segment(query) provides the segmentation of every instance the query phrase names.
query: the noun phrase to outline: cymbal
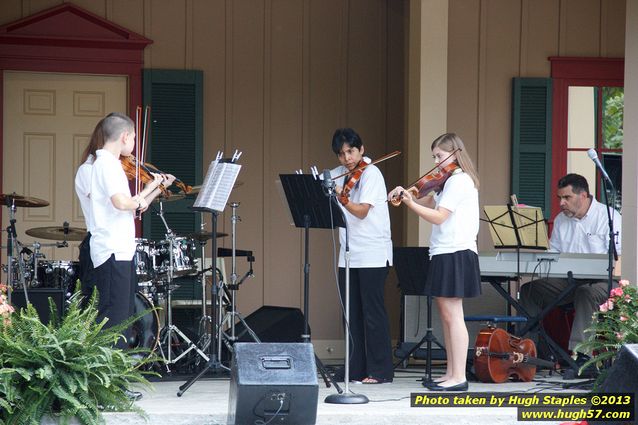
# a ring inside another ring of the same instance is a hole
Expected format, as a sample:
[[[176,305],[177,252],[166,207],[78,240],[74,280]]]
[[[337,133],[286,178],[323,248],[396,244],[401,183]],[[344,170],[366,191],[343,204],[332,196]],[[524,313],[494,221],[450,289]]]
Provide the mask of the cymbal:
[[[65,236],[65,228],[60,226],[60,227],[53,226],[55,227],[45,227],[33,228],[26,230],[26,234],[33,237],[38,238],[51,240],[68,241],[82,241],[87,234],[87,229],[70,227],[66,228],[67,232]]]
[[[166,197],[167,196],[161,195],[157,196],[152,202],[153,203],[166,202],[171,202],[181,200],[185,198],[185,195],[181,193],[171,193],[170,196]]]
[[[188,235],[189,238],[202,242],[212,239],[213,235],[211,232],[199,231],[198,231]],[[215,235],[215,238],[220,238],[228,236],[228,234],[226,233],[217,232]]]
[[[44,207],[49,205],[49,202],[44,200],[32,197],[27,197],[19,195],[13,193],[11,194],[0,194],[0,202],[4,205],[13,205],[20,207]]]

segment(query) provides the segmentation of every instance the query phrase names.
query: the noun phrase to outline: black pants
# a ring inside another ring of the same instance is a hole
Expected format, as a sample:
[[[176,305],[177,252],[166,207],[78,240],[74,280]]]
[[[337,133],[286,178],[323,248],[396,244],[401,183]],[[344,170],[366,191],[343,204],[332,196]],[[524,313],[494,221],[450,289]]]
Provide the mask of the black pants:
[[[352,340],[352,345],[350,355],[350,380],[360,380],[369,377],[385,380],[392,380],[393,376],[392,351],[388,318],[384,303],[384,286],[388,271],[388,266],[378,268],[350,268],[350,329]],[[345,268],[339,268],[339,286],[342,298],[345,303]]]
[[[98,313],[97,321],[99,322],[105,317],[109,319],[105,326],[107,328],[121,323],[133,315],[137,282],[134,263],[132,259],[127,261],[116,261],[113,254],[107,261],[95,269],[96,284],[99,292]],[[128,343],[120,339],[116,345],[117,348],[128,348]],[[125,336],[128,336],[128,332],[125,332]]]
[[[93,292],[96,282],[94,267],[90,254],[90,243],[91,233],[89,232],[79,246],[79,277],[81,284],[81,291],[83,299],[81,303],[84,308]]]

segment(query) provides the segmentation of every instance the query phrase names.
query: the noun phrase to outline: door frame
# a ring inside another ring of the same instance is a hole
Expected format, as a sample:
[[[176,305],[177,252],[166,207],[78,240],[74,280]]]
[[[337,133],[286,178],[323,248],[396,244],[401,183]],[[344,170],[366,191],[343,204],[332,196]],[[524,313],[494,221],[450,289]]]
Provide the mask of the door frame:
[[[128,81],[128,115],[142,102],[142,72],[144,61],[144,50],[151,40],[70,3],[65,3],[0,27],[0,190],[3,186],[2,177],[3,134],[4,70],[19,71],[116,75],[126,76]]]

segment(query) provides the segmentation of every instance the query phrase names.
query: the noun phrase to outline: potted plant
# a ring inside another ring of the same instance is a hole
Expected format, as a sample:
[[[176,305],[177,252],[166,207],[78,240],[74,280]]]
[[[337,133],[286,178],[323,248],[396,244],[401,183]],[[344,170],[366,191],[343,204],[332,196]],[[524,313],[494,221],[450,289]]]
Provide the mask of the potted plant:
[[[140,367],[139,356],[145,349],[125,351],[113,348],[123,331],[141,315],[133,317],[120,325],[104,329],[107,318],[97,324],[96,293],[85,308],[81,308],[81,295],[78,291],[71,299],[64,317],[58,321],[54,303],[49,299],[51,320],[47,325],[42,323],[35,308],[31,305],[19,312],[7,307],[6,297],[0,295],[0,391],[0,424],[40,424],[44,415],[58,416],[62,423],[67,423],[74,417],[84,424],[105,423],[101,412],[132,410],[144,415],[143,411],[132,404],[124,391],[132,382],[151,387]],[[153,359],[147,358],[141,363],[148,363]]]

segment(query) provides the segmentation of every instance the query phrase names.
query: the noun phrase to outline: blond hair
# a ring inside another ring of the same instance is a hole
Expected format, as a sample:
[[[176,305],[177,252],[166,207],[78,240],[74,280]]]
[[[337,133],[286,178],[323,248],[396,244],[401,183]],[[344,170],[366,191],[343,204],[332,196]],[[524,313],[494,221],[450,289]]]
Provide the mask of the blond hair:
[[[460,137],[454,133],[447,133],[440,136],[433,141],[431,147],[432,151],[436,147],[446,152],[450,153],[457,150],[455,154],[458,164],[464,172],[468,174],[473,180],[475,188],[479,189],[479,181],[477,172],[471,159],[466,151],[464,144]]]

